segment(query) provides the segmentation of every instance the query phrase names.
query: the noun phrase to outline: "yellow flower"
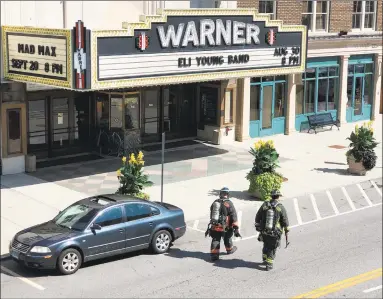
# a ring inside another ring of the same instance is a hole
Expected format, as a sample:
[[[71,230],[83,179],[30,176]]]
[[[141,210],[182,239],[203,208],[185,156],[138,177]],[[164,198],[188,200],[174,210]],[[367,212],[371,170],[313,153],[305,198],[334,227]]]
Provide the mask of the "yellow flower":
[[[125,156],[122,158],[122,162],[125,163],[127,159]]]
[[[130,156],[129,163],[130,164],[136,164],[137,162],[135,158],[135,156],[133,152]]]
[[[117,175],[118,177],[121,176],[121,171],[119,170],[117,170]]]
[[[140,151],[138,154],[137,159],[140,161],[142,161],[144,156],[142,152]]]
[[[355,131],[357,134],[358,129],[359,131],[359,126],[357,125],[355,125]]]
[[[369,129],[371,129],[373,124],[373,121],[369,121],[367,125]]]

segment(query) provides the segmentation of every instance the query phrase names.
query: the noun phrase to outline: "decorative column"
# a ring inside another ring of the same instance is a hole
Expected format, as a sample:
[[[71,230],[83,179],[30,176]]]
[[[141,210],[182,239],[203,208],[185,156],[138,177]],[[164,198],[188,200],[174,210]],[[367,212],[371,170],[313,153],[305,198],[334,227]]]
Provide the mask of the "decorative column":
[[[347,94],[347,90],[348,68],[348,63],[349,55],[344,55],[346,56],[341,56],[340,70],[339,77],[339,91],[338,112],[338,120],[340,121],[340,125],[344,124],[348,121],[346,119],[347,109],[347,105],[348,99]]]
[[[382,55],[380,52],[379,54],[375,54],[374,73],[374,87],[373,102],[372,107],[371,120],[375,120],[378,116],[380,111],[381,88],[382,87],[381,83],[382,77]]]
[[[250,138],[249,134],[250,112],[250,77],[245,77],[247,78],[238,79],[237,84],[237,106],[236,131],[235,133],[237,141],[244,141]]]
[[[301,76],[301,74],[291,74],[289,75],[288,76],[288,82],[287,99],[287,103],[286,108],[287,106],[286,117],[286,121],[285,134],[288,135],[292,133],[296,132],[295,126],[296,114],[295,116],[296,98],[296,84],[297,76]]]

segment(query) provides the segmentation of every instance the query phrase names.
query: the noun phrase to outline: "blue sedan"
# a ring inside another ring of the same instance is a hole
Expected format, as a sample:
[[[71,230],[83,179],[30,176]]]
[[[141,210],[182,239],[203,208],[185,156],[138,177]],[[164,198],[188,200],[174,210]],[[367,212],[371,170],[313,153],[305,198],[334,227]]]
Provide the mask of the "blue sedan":
[[[124,253],[150,248],[157,254],[165,253],[174,241],[184,235],[186,231],[186,227],[183,210],[175,206],[165,203],[153,202],[116,194],[108,194],[83,199],[73,204],[60,213],[52,220],[42,224],[28,228],[16,234],[10,244],[10,255],[16,261],[28,267],[44,269],[58,269],[61,273],[66,275],[75,273],[81,266],[85,262]]]

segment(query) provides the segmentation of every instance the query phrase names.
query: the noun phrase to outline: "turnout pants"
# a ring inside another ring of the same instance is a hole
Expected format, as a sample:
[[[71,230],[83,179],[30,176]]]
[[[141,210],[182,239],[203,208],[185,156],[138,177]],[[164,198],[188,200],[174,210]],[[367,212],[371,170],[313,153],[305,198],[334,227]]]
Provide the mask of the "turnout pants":
[[[262,258],[264,263],[265,261],[267,265],[272,266],[276,255],[276,252],[281,240],[281,236],[277,235],[278,236],[273,236],[262,234],[263,242],[264,243],[262,253],[263,253]]]
[[[210,233],[211,238],[212,236],[211,249],[211,256],[213,256],[218,257],[220,252],[220,246],[221,240],[223,237],[225,247],[227,252],[230,253],[233,247],[233,243],[232,238],[234,233],[233,229],[229,229],[228,231],[224,232],[211,230]]]

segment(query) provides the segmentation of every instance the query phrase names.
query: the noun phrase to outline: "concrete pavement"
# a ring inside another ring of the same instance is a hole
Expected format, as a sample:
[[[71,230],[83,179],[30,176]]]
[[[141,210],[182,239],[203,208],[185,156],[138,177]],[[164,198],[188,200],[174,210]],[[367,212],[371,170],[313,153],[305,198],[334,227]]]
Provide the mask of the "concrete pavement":
[[[152,255],[146,252],[127,255],[92,263],[79,270],[74,276],[58,276],[51,272],[27,271],[10,261],[3,261],[1,277],[2,298],[62,298],[66,297],[89,298],[214,298],[290,298],[382,267],[382,205],[376,205],[348,213],[294,227],[290,233],[291,245],[286,249],[278,249],[274,271],[265,273],[261,265],[261,244],[254,239],[244,239],[238,242],[239,250],[232,256],[222,255],[222,259],[217,263],[209,263],[209,239],[205,239],[200,231],[189,230],[183,238],[176,242],[173,248],[166,255]],[[381,297],[381,290],[373,291],[367,295],[364,290],[377,287],[381,282],[376,277],[353,285],[345,286],[336,293],[326,294],[330,298],[336,295],[345,293],[345,297]],[[22,276],[18,278],[11,275],[9,270]],[[20,278],[28,279],[21,282]]]

